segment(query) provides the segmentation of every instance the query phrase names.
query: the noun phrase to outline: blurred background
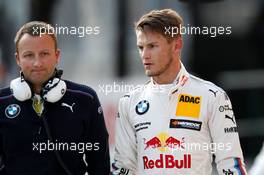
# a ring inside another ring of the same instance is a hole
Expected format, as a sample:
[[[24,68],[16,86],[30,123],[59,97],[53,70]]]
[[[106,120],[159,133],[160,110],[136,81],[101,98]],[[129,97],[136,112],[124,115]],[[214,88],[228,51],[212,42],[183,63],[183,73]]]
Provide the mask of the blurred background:
[[[103,107],[110,136],[110,145],[114,144],[114,124],[118,100],[132,88],[147,81],[136,46],[136,39],[133,27],[136,20],[144,14],[154,9],[171,8],[175,10],[183,17],[185,26],[231,27],[231,34],[213,37],[209,35],[194,35],[190,34],[184,35],[184,48],[182,52],[182,61],[189,72],[202,78],[211,81],[225,89],[232,101],[236,117],[246,164],[248,169],[262,146],[264,135],[264,38],[264,0],[258,0],[74,0],[0,0],[0,15],[1,19],[0,30],[0,88],[8,86],[10,81],[19,75],[19,70],[15,63],[15,46],[13,41],[17,30],[25,23],[32,20],[42,20],[52,24],[56,27],[62,26],[71,29],[79,29],[67,34],[58,34],[59,47],[62,51],[60,68],[64,69],[64,78],[93,87],[97,92]],[[89,27],[89,32],[84,34],[81,27]]]

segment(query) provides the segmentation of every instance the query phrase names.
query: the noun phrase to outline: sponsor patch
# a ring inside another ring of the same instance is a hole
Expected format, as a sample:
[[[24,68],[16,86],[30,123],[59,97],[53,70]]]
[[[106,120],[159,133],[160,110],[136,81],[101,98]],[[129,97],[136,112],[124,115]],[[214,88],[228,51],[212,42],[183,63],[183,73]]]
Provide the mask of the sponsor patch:
[[[121,169],[119,175],[128,175],[129,171],[129,170],[122,168]]]
[[[170,128],[176,128],[189,129],[199,131],[201,130],[202,122],[198,121],[185,120],[179,119],[171,119],[170,122]]]
[[[138,115],[142,115],[146,113],[149,109],[149,105],[150,106],[148,101],[147,100],[143,100],[139,102],[136,106],[135,110]]]
[[[199,118],[200,112],[200,110],[202,98],[201,96],[193,96],[185,94],[180,94],[178,98],[178,102],[176,112],[176,116],[185,116],[195,118]]]
[[[136,132],[137,132],[144,129],[148,129],[148,128],[151,124],[151,122],[142,122],[144,123],[139,123],[135,125],[134,126],[136,130]]]
[[[98,114],[102,114],[103,112],[102,106],[99,106],[98,109]]]
[[[234,175],[234,172],[229,169],[227,170],[223,169],[223,171],[224,175]]]
[[[218,106],[220,107],[218,108],[220,112],[229,111],[233,111],[231,107],[228,105],[220,105],[222,106]]]
[[[224,128],[224,132],[227,133],[236,133],[237,131],[237,127],[227,127],[229,128]]]
[[[5,113],[6,117],[11,119],[17,117],[19,114],[21,110],[19,105],[15,104],[13,104],[9,105],[5,110]]]

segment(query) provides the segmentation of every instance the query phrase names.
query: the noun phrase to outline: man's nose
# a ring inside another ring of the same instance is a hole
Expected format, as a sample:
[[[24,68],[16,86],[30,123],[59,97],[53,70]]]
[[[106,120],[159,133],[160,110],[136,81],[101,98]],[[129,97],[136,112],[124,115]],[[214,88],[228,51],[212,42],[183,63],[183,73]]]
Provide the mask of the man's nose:
[[[151,58],[150,57],[150,53],[148,49],[146,48],[145,47],[142,51],[142,52],[141,56],[143,60]]]
[[[35,67],[40,67],[42,63],[41,60],[42,59],[38,56],[36,56],[34,60],[33,65]]]

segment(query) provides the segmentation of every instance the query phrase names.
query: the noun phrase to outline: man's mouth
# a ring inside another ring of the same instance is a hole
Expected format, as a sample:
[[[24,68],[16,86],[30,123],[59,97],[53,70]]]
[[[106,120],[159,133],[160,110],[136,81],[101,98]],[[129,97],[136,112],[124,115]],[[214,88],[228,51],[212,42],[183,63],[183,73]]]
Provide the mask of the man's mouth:
[[[144,65],[145,69],[149,69],[153,64],[154,63],[144,63]]]
[[[45,71],[44,69],[38,69],[37,70],[33,70],[31,71],[37,73]]]

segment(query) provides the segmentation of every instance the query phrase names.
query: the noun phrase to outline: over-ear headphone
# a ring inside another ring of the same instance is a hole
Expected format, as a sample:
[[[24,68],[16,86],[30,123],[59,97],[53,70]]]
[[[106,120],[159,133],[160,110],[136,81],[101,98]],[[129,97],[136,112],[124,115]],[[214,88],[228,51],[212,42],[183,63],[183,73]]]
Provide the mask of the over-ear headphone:
[[[66,91],[66,84],[62,79],[61,81],[61,76],[63,72],[62,70],[57,70],[56,68],[55,73],[55,75],[44,84],[41,91],[41,96],[45,101],[49,102],[54,103],[60,100],[64,95]],[[19,77],[11,81],[10,86],[11,91],[13,92],[13,96],[18,100],[20,101],[24,101],[29,99],[33,96],[33,92],[30,83],[27,82],[24,77],[23,73],[21,72]]]

